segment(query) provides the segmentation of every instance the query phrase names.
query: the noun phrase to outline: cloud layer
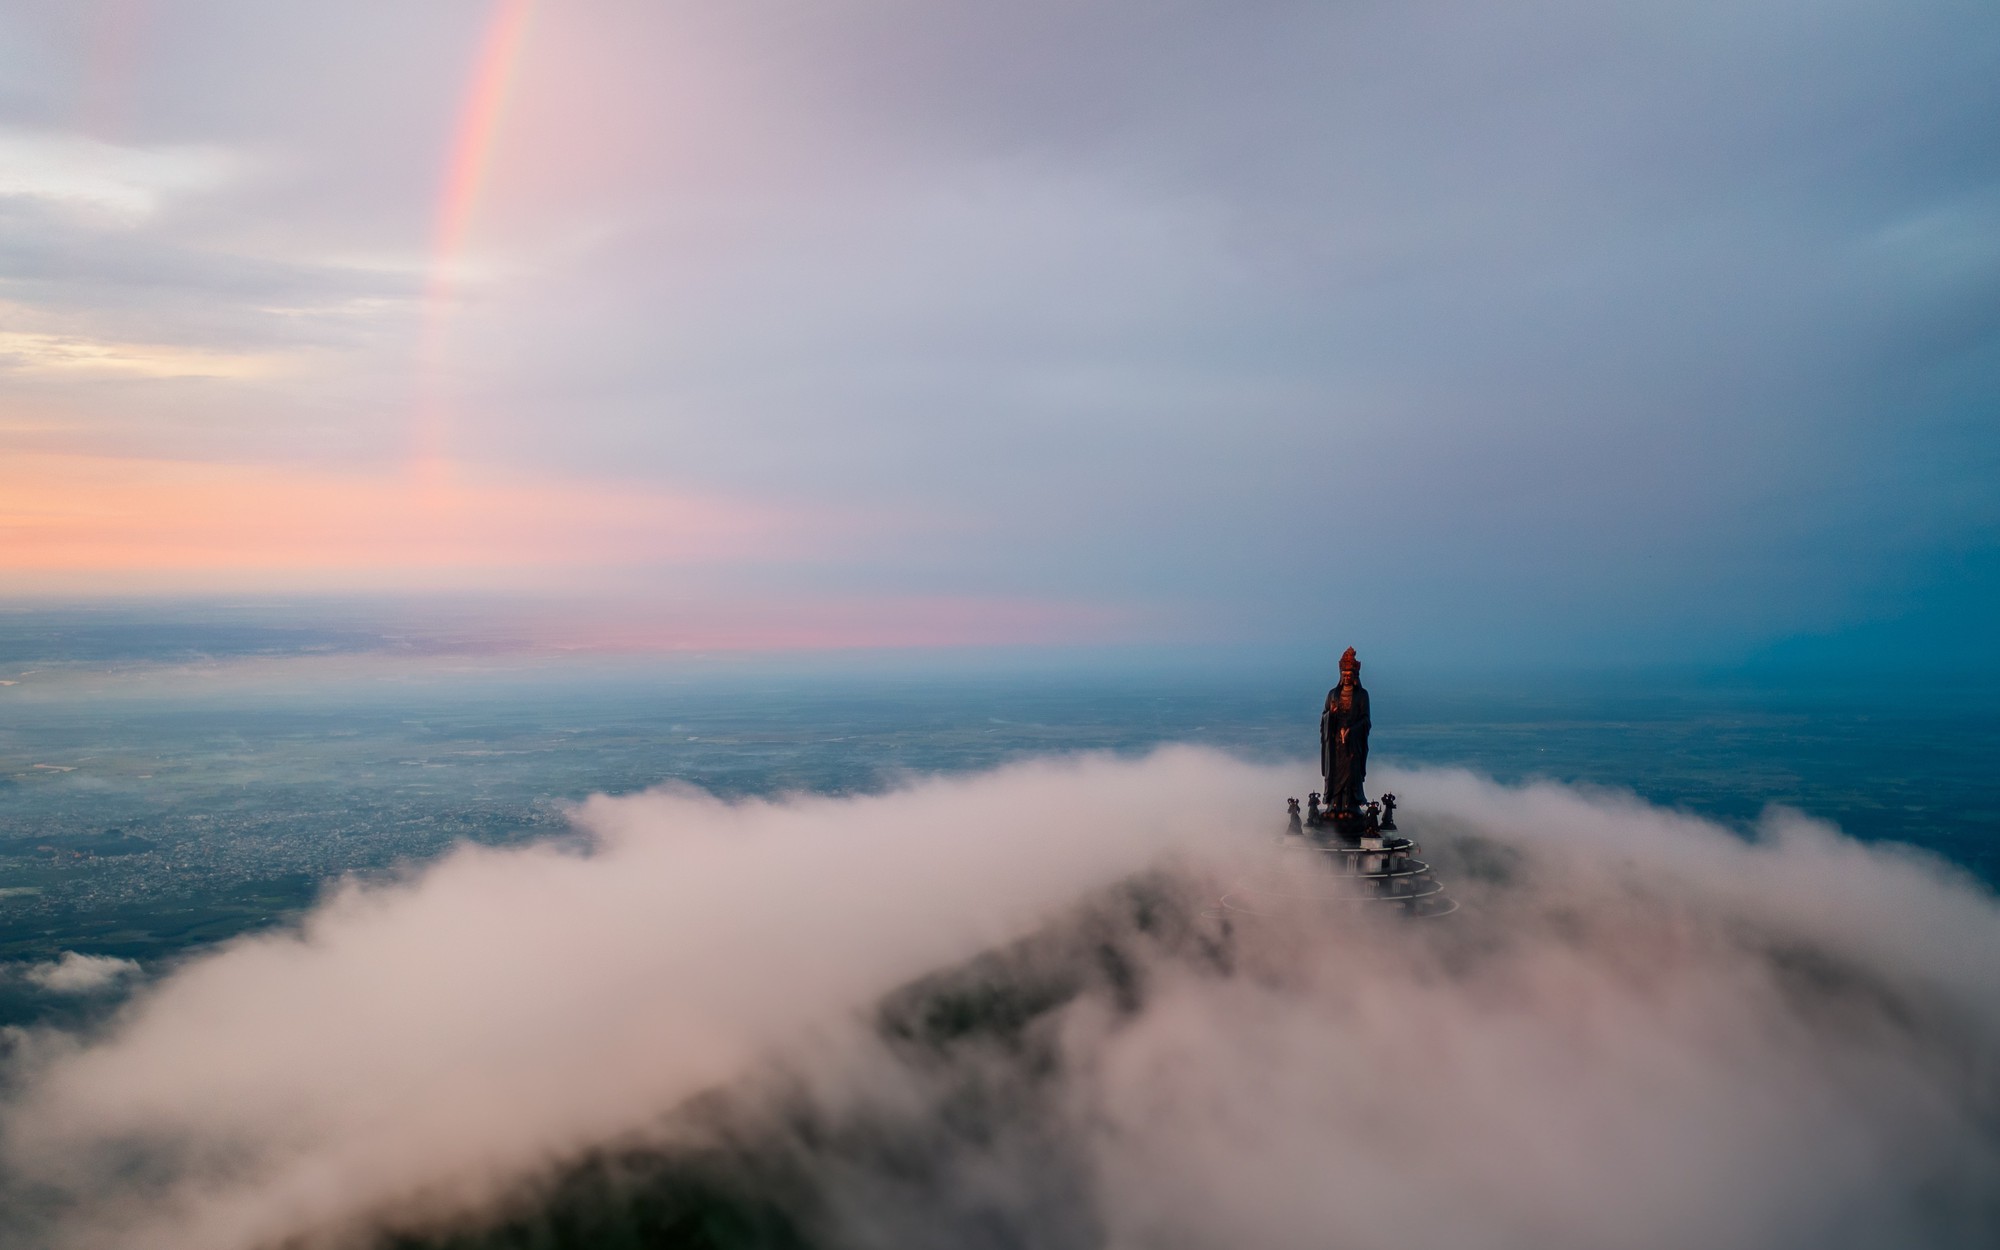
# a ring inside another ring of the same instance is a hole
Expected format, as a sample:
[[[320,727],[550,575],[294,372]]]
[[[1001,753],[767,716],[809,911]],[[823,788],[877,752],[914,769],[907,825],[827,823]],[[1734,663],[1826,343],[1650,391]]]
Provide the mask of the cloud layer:
[[[114,1040],[76,1048],[55,1038],[30,1039],[27,1096],[8,1113],[12,1165],[90,1190],[93,1171],[141,1142],[167,1143],[171,1181],[136,1242],[154,1246],[248,1245],[429,1186],[520,1174],[548,1155],[639,1127],[679,1100],[733,1077],[799,1029],[829,1025],[903,981],[1018,935],[1086,889],[1107,884],[1175,844],[1228,825],[1259,777],[1192,754],[1154,774],[1106,765],[1041,765],[971,782],[930,782],[885,802],[822,800],[731,806],[692,793],[590,803],[578,815],[595,849],[463,850],[401,888],[345,891],[316,910],[296,937],[251,940],[181,971],[141,1001]]]
[[[338,892],[291,934],[245,940],[167,976],[101,1038],[18,1037],[4,1135],[17,1234],[38,1245],[255,1247],[295,1234],[350,1235],[385,1217],[415,1228],[535,1202],[533,1179],[598,1144],[649,1140],[689,1097],[719,1088],[753,1092],[786,1071],[822,1120],[884,1124],[926,1143],[928,1186],[842,1149],[840,1133],[770,1141],[822,1197],[814,1209],[826,1244],[927,1244],[976,1216],[1028,1230],[1037,1244],[1206,1245],[1438,1244],[1469,1239],[1496,1246],[1981,1244],[1994,1230],[2000,1149],[1992,1075],[2000,1041],[2000,913],[1984,889],[1913,848],[1864,846],[1801,820],[1774,818],[1753,842],[1688,816],[1552,786],[1506,789],[1454,772],[1392,775],[1409,821],[1466,906],[1448,921],[1383,927],[1311,913],[1222,930],[1210,902],[1265,852],[1294,772],[1176,748],[1141,760],[1044,761],[871,797],[725,804],[688,792],[593,800],[578,813],[580,842],[500,851],[468,848],[396,885]],[[952,974],[1003,995],[1024,977],[1070,986],[1028,1026],[1040,1063],[976,1037],[916,1056],[869,1025],[884,994],[1025,937],[1014,958]],[[1099,901],[1116,882],[1147,872],[1161,898],[1138,913]]]

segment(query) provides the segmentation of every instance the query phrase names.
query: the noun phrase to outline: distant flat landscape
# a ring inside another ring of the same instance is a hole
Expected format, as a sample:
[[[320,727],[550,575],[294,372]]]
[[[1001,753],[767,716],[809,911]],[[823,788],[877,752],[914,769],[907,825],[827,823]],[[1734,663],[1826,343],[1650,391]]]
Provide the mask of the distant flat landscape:
[[[157,964],[190,950],[290,919],[333,881],[429,859],[462,840],[498,844],[566,835],[568,804],[678,782],[726,796],[879,791],[913,775],[977,771],[1028,756],[1089,751],[1140,752],[1171,741],[1209,744],[1259,760],[1301,760],[1301,790],[1309,786],[1319,696],[1312,674],[1273,665],[1103,665],[1043,656],[901,661],[866,655],[770,660],[471,657],[387,652],[356,630],[329,656],[317,634],[175,630],[159,635],[111,621],[87,632],[17,613],[0,648],[15,657],[0,693],[0,959],[16,966],[74,951]],[[1865,839],[1910,842],[2000,881],[2000,805],[1991,783],[2000,725],[1979,688],[1912,678],[1847,701],[1820,683],[1697,673],[1439,674],[1370,670],[1376,710],[1375,759],[1463,767],[1512,782],[1540,777],[1622,790],[1748,828],[1768,805],[1793,807]],[[19,1023],[90,1007],[0,978],[0,1021]]]

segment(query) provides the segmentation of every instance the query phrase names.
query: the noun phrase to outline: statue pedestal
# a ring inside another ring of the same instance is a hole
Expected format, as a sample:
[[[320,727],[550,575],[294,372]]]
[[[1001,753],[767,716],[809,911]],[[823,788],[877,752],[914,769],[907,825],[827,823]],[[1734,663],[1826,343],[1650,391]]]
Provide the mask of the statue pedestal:
[[[1433,919],[1451,914],[1458,908],[1425,862],[1417,857],[1418,845],[1409,838],[1370,832],[1366,838],[1278,837],[1275,852],[1252,863],[1219,900],[1218,915],[1243,918],[1312,915],[1359,915],[1372,912],[1390,912],[1417,919]]]

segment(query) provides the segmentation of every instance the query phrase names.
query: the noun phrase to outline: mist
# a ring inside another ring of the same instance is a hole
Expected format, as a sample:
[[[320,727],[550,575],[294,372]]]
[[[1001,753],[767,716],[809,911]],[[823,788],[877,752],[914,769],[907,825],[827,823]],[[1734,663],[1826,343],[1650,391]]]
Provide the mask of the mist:
[[[605,1151],[728,1150],[737,1183],[782,1173],[787,1217],[811,1244],[1710,1246],[1985,1245],[2000,1231],[2000,910],[1985,887],[1919,848],[1868,844],[1777,811],[1750,835],[1619,795],[1544,784],[1508,788],[1462,772],[1390,769],[1380,779],[1463,908],[1440,922],[1392,923],[1310,912],[1245,921],[1214,901],[1271,854],[1286,796],[1311,788],[1310,767],[1262,765],[1182,746],[1143,757],[1038,760],[967,778],[916,778],[884,794],[727,802],[687,789],[587,801],[567,838],[509,849],[466,847],[392,882],[339,887],[291,930],[238,940],[162,976],[99,1032],[13,1034],[2,1132],[8,1240],[42,1247],[356,1245],[530,1220],[564,1175]],[[992,1024],[939,1033],[930,1005],[952,996],[1027,1006]]]

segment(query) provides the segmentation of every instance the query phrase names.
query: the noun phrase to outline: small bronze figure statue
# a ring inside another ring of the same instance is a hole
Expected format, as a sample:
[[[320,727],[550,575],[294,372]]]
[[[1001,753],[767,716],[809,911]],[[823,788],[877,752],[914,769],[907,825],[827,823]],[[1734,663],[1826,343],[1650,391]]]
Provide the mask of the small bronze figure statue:
[[[1395,794],[1385,792],[1380,799],[1384,813],[1380,828],[1385,831],[1395,831],[1397,827],[1394,820],[1397,801]]]
[[[1340,658],[1340,684],[1328,692],[1321,720],[1322,773],[1325,778],[1327,810],[1331,813],[1357,817],[1365,800],[1364,785],[1370,722],[1368,692],[1359,684],[1360,663],[1352,646]]]
[[[1318,825],[1322,822],[1321,807],[1321,796],[1319,792],[1309,793],[1306,823],[1310,825]]]
[[[1302,834],[1302,827],[1300,803],[1297,798],[1287,798],[1288,812],[1288,832],[1292,834]]]
[[[1381,810],[1380,803],[1370,801],[1365,808],[1365,819],[1367,827],[1371,829],[1380,829],[1379,821]]]

